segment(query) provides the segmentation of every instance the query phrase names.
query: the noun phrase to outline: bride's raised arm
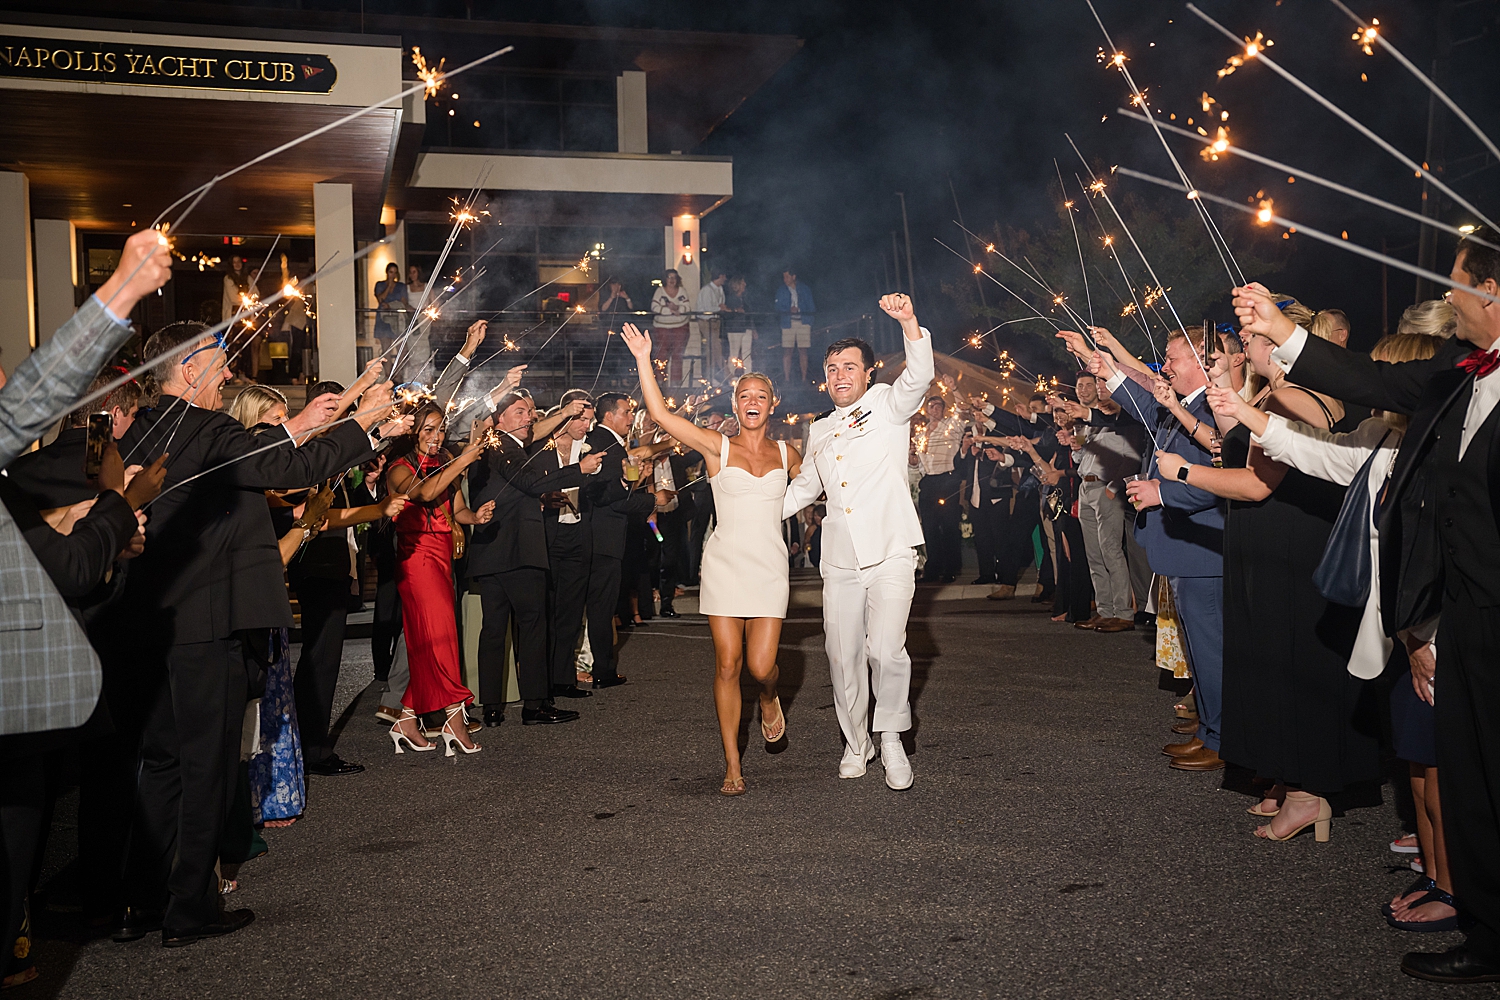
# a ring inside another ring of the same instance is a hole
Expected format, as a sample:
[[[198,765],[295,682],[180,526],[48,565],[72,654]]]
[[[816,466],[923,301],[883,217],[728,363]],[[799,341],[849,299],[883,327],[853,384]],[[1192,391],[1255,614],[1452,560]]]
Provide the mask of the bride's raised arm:
[[[687,447],[700,452],[711,466],[710,473],[716,472],[722,438],[719,432],[701,427],[669,410],[657,382],[651,355],[651,337],[630,323],[624,323],[621,335],[637,362],[643,401],[648,413],[664,431]]]

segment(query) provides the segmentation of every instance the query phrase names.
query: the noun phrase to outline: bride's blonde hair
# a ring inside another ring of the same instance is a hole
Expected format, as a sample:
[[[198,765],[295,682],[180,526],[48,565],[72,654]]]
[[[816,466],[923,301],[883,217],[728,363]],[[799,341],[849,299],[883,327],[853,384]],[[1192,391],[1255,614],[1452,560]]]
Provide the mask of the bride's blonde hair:
[[[747,372],[737,377],[733,383],[731,390],[731,404],[735,406],[740,383],[747,379],[759,380],[763,382],[771,396],[773,406],[779,404],[780,400],[771,377],[764,373],[758,372]]]

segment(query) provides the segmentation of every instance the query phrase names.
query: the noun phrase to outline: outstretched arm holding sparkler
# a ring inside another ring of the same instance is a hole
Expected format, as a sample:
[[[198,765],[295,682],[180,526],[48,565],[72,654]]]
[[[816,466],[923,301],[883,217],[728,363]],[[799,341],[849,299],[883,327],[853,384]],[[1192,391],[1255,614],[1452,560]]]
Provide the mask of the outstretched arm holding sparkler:
[[[171,258],[165,237],[154,229],[133,234],[126,243],[117,272],[52,336],[14,370],[0,395],[0,466],[19,455],[64,413],[76,406],[97,373],[132,332],[128,323],[116,318],[128,315],[141,298],[164,285],[170,276]]]
[[[679,442],[703,455],[710,478],[718,473],[718,458],[721,448],[721,434],[717,431],[699,426],[670,410],[657,382],[651,355],[652,344],[650,336],[629,323],[624,323],[621,335],[626,345],[636,359],[644,404],[653,420],[664,430]]]
[[[475,421],[468,444],[457,456],[437,470],[420,479],[408,467],[398,464],[388,473],[391,492],[405,494],[414,502],[427,503],[440,498],[465,470],[482,456],[485,448],[485,427],[482,421]],[[476,523],[459,518],[460,523]],[[459,502],[455,499],[455,511]]]

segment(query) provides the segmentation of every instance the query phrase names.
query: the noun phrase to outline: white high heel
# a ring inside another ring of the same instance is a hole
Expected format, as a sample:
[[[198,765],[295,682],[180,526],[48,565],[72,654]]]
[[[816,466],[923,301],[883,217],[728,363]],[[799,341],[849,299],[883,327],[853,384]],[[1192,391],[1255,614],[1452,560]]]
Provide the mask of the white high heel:
[[[403,708],[396,724],[393,725],[389,733],[395,747],[395,753],[400,754],[405,752],[402,746],[403,741],[414,752],[424,752],[436,750],[436,744],[431,742],[421,745],[415,744],[409,735],[402,730],[400,726],[401,722],[410,720],[415,721],[417,717],[411,708]]]
[[[455,757],[455,746],[466,755],[479,752],[483,748],[476,743],[471,746],[465,745],[452,730],[452,723],[455,718],[465,719],[464,705],[460,704],[448,711],[447,717],[440,733],[444,745],[446,757]]]

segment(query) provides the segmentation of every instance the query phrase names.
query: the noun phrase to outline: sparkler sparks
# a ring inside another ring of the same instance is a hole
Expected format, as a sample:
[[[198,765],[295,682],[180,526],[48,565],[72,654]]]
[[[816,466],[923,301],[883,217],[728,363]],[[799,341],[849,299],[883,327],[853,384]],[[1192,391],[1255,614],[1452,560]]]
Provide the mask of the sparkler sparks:
[[[1232,74],[1249,60],[1255,58],[1266,48],[1275,43],[1264,38],[1263,33],[1258,31],[1254,39],[1245,38],[1245,52],[1230,57],[1225,66],[1216,72],[1220,79]]]
[[[1372,18],[1369,26],[1355,32],[1351,37],[1359,46],[1365,55],[1374,56],[1373,47],[1379,37],[1379,18]]]
[[[1229,131],[1227,126],[1219,126],[1214,140],[1200,151],[1200,157],[1206,160],[1217,162],[1222,154],[1230,148]]]
[[[193,256],[186,256],[174,250],[171,254],[186,263],[196,263],[199,271],[202,272],[220,263],[222,258],[209,256],[205,251]]]
[[[424,97],[429,98],[436,96],[443,83],[442,73],[444,61],[441,57],[436,67],[429,67],[419,48],[414,46],[412,52],[412,62],[416,68],[417,76],[425,85]]]
[[[1267,225],[1271,223],[1274,216],[1274,204],[1272,199],[1262,199],[1259,203],[1259,207],[1256,216],[1257,221],[1262,225]]]

